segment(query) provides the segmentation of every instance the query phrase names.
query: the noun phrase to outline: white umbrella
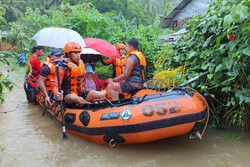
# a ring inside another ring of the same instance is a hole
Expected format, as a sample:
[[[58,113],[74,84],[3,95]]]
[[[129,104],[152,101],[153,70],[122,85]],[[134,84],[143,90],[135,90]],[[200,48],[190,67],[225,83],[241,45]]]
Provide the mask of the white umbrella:
[[[91,48],[83,48],[81,54],[89,54],[98,55],[102,55],[100,53],[95,50]]]
[[[34,35],[33,39],[36,40],[38,46],[47,46],[57,48],[64,48],[65,44],[69,42],[75,42],[79,43],[82,47],[82,48],[86,47],[86,44],[80,34],[75,31],[69,29],[63,28],[53,27],[49,27],[41,30]]]

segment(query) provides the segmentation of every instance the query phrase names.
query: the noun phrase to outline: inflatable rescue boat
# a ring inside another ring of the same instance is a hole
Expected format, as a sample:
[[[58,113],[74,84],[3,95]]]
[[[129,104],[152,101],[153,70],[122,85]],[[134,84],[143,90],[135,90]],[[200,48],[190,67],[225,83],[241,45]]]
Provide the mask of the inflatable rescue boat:
[[[196,91],[190,88],[185,88],[179,87],[167,92],[157,92],[153,90],[144,89],[140,90],[131,97],[129,98],[116,101],[102,100],[95,100],[92,104],[78,105],[65,105],[63,109],[66,129],[67,131],[90,141],[100,144],[108,144],[112,146],[119,144],[140,143],[149,142],[179,135],[183,135],[196,130],[196,126],[200,126],[200,123],[204,121],[208,114],[208,106],[206,101],[203,96]],[[44,94],[40,91],[37,96],[37,100],[44,110],[60,124],[62,124],[62,119],[60,109],[60,104],[56,102],[52,103],[51,108],[46,108],[45,105]]]

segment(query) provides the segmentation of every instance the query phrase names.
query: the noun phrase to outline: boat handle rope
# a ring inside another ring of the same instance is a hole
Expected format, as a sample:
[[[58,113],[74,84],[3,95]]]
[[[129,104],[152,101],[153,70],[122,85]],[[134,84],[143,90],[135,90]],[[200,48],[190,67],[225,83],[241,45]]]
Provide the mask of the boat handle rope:
[[[202,139],[203,136],[205,132],[206,128],[208,124],[209,118],[209,113],[210,115],[209,111],[210,113],[209,106],[206,100],[205,101],[208,109],[207,112],[208,110],[207,115],[207,120],[202,132],[202,133],[197,135],[198,138],[201,139]],[[194,91],[195,91],[193,88],[188,88],[190,89]],[[201,97],[202,95],[198,92],[196,91]]]

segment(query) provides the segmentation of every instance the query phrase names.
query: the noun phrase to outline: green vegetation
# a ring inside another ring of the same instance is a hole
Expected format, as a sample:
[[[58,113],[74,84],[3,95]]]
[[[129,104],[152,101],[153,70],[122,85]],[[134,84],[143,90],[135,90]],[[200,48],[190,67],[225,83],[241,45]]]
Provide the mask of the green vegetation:
[[[1,67],[4,69],[0,69],[0,100],[2,104],[4,102],[5,94],[5,89],[11,91],[14,85],[14,84],[9,78],[8,73],[9,71],[8,66],[10,65],[9,62],[6,57],[5,54],[0,53],[0,61]],[[0,1],[0,22],[2,23],[6,23],[6,21],[3,16],[5,13],[5,11]],[[2,38],[0,34],[0,43],[2,39]],[[1,34],[1,30],[0,33]]]
[[[194,18],[188,22],[187,29],[189,32],[180,39],[176,45],[168,46],[163,51],[160,57],[157,69],[158,72],[170,68],[176,68],[182,66],[186,66],[186,78],[190,79],[192,76],[196,76],[200,73],[207,70],[211,72],[210,73],[205,80],[191,84],[194,87],[202,92],[206,92],[209,96],[209,102],[214,119],[217,124],[226,124],[233,125],[244,128],[247,126],[247,122],[246,118],[249,117],[250,91],[249,69],[250,55],[250,43],[249,36],[250,32],[249,19],[249,0],[219,0],[210,4],[210,5],[204,16],[199,16]]]
[[[101,62],[97,62],[95,71],[98,76],[103,79],[112,78],[112,74],[113,70],[112,65],[106,66],[104,66]]]
[[[124,1],[116,0],[22,0],[18,1],[14,0],[2,0],[3,6],[6,11],[5,15],[5,19],[9,22],[13,21],[17,21],[19,18],[23,18],[25,14],[27,6],[33,9],[33,10],[37,8],[42,14],[46,14],[46,10],[56,10],[61,4],[66,5],[68,4],[72,6],[87,3],[91,6],[94,6],[100,13],[104,13],[111,12],[117,15],[121,14],[128,20],[135,20],[137,25],[142,24],[146,25],[154,23],[154,18],[159,15],[165,15],[171,11],[174,5],[175,7],[181,0],[153,0],[155,1],[149,0],[122,0]]]

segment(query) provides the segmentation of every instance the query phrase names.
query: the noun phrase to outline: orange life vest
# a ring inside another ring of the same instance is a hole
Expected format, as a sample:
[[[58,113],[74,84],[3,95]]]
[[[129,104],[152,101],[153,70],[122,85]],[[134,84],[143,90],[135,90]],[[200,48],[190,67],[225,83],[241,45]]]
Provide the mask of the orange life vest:
[[[45,62],[43,63],[47,62],[52,63],[53,62],[51,58],[50,58],[48,54],[45,59]]]
[[[126,57],[126,62],[127,60],[129,57],[129,56],[134,55],[136,55],[138,57],[140,64],[141,67],[143,80],[145,79],[145,75],[146,65],[146,60],[142,52],[138,51],[134,51],[130,52]]]
[[[46,65],[48,66],[50,70],[50,74],[46,77],[45,84],[46,90],[48,91],[52,91],[53,87],[55,83],[56,69],[56,68],[55,64],[53,64],[51,59],[50,58],[51,62],[45,61],[43,65],[43,66]]]
[[[68,62],[68,68],[70,69],[71,75],[67,80],[68,80],[68,83],[70,83],[70,93],[80,95],[84,90],[83,83],[85,71],[85,66],[82,60],[80,59],[78,63],[78,65],[76,65],[76,64],[72,62]]]
[[[113,64],[115,67],[116,77],[117,77],[124,73],[125,69],[126,60],[124,59],[119,58],[115,58],[113,62]]]

